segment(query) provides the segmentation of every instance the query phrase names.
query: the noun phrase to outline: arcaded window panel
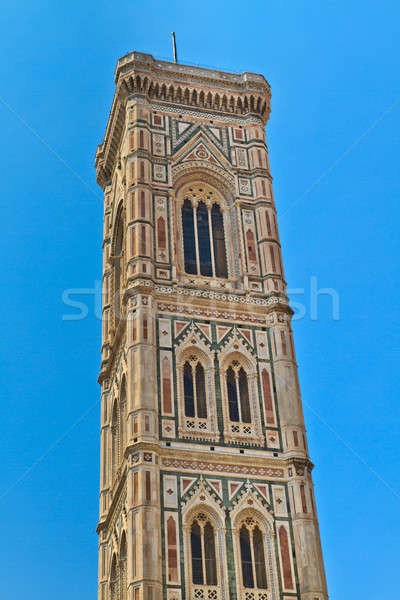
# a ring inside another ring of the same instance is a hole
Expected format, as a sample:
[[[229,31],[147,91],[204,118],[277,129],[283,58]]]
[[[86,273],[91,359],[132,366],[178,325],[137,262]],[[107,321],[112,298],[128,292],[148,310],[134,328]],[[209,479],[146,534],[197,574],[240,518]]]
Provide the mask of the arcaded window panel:
[[[201,363],[197,363],[196,368],[196,384],[197,406],[197,416],[200,418],[207,418],[206,392],[205,383],[205,376],[204,369]]]
[[[212,525],[208,522],[204,529],[204,547],[205,555],[206,577],[206,581],[207,585],[217,585],[217,572],[216,567],[215,544],[214,531]]]
[[[191,365],[187,362],[184,366],[184,396],[185,416],[190,417],[195,417],[194,397],[193,374]]]
[[[203,202],[199,202],[197,209],[197,228],[200,264],[200,274],[204,276],[212,276],[212,263],[210,242],[209,219],[207,207]]]
[[[215,273],[216,277],[228,277],[227,269],[226,252],[223,219],[223,215],[218,205],[214,204],[211,211],[213,238],[214,251]]]
[[[184,246],[184,254],[185,272],[189,274],[196,274],[197,272],[196,258],[195,239],[194,224],[193,209],[189,200],[185,200],[182,209],[183,238]]]
[[[237,422],[239,421],[238,401],[236,384],[235,375],[232,367],[229,367],[227,371],[226,378],[227,391],[228,399],[229,411],[229,415],[230,421]]]
[[[112,476],[114,477],[117,469],[119,465],[119,426],[118,409],[117,402],[114,403],[112,418],[111,432],[112,436]]]
[[[120,318],[120,298],[121,276],[122,259],[123,247],[123,220],[120,214],[118,221],[116,230],[115,243],[115,288],[114,307],[115,313],[116,323],[118,323]]]
[[[122,380],[121,386],[120,401],[120,455],[123,456],[125,448],[126,428],[126,381],[124,376]]]
[[[254,588],[254,582],[252,560],[251,553],[250,538],[250,534],[248,529],[243,525],[240,531],[240,546],[241,560],[242,576],[243,586],[246,588]]]
[[[247,375],[242,367],[239,372],[239,388],[240,396],[241,412],[242,422],[249,423],[251,422],[251,416],[249,398],[248,382]]]
[[[194,584],[198,584],[202,585],[204,583],[203,570],[202,558],[201,539],[201,532],[200,527],[197,522],[194,522],[192,526],[191,533],[191,546],[192,568],[192,580]]]
[[[265,560],[264,545],[263,535],[258,527],[256,526],[253,531],[253,545],[255,565],[257,589],[267,589],[267,580]]]

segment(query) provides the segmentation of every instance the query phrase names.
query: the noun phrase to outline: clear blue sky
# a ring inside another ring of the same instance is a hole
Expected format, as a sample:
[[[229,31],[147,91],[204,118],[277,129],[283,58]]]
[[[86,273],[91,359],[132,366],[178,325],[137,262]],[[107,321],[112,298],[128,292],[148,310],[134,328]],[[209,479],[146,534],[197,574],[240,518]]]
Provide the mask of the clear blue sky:
[[[113,92],[113,70],[118,57],[134,49],[165,57],[171,57],[170,30],[176,29],[180,61],[264,73],[272,87],[272,110],[268,138],[288,287],[305,289],[306,316],[295,323],[295,337],[314,474],[330,596],[334,600],[373,600],[397,597],[400,492],[398,429],[399,318],[398,314],[400,102],[399,2],[391,1],[310,1],[200,2],[12,1],[2,2],[0,111],[2,184],[1,197],[1,415],[0,432],[2,543],[0,548],[1,596],[7,600],[96,599],[99,423],[97,374],[99,369],[100,327],[89,295],[89,317],[79,322],[63,322],[62,291],[70,287],[92,288],[101,275],[102,202],[95,183],[94,152],[103,135]],[[318,319],[310,320],[310,276],[317,276],[319,287],[333,287],[340,296],[340,319],[333,321],[330,298],[318,298]],[[91,406],[92,410],[69,430]]]

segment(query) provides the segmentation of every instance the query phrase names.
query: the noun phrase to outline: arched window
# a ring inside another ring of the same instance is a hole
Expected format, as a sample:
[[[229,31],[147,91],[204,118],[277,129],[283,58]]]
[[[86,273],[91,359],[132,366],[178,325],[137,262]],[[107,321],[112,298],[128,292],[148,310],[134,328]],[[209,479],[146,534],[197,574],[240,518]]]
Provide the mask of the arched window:
[[[244,588],[267,589],[267,578],[264,547],[265,543],[263,534],[258,524],[252,517],[248,517],[243,523],[239,532],[241,570],[242,578],[242,584]]]
[[[111,436],[112,438],[111,443],[112,447],[111,450],[112,458],[111,456],[112,464],[112,470],[111,468],[112,476],[112,483],[114,479],[116,473],[119,466],[119,425],[118,404],[116,400],[113,407],[111,426]]]
[[[123,225],[122,210],[119,215],[116,227],[114,252],[114,256],[115,290],[114,302],[115,320],[116,324],[119,324],[121,309],[121,289],[123,261]]]
[[[201,513],[193,520],[190,533],[191,560],[192,576],[192,583],[196,585],[218,586],[218,581],[215,548],[215,534],[213,526],[205,514]]]
[[[202,200],[192,202],[189,198],[185,198],[182,208],[182,217],[185,273],[212,277],[228,277],[227,267],[223,217],[220,206],[207,197],[207,204]],[[198,192],[203,193],[201,187]]]
[[[112,559],[110,575],[110,594],[111,600],[119,600],[119,575],[118,571],[117,558],[115,554],[114,554]]]
[[[231,365],[227,370],[226,375],[226,382],[230,421],[235,422],[251,423],[251,415],[249,397],[249,390],[247,373],[236,360]]]
[[[120,395],[120,452],[119,456],[122,457],[125,451],[126,437],[126,380],[124,375],[121,382]]]
[[[206,388],[205,383],[205,372],[200,360],[199,362],[195,356],[190,358],[190,360],[185,362],[183,370],[184,396],[185,417],[207,418]]]
[[[120,584],[119,583],[120,591],[120,600],[126,600],[127,596],[127,554],[126,535],[123,531],[120,550],[120,574],[119,578]]]

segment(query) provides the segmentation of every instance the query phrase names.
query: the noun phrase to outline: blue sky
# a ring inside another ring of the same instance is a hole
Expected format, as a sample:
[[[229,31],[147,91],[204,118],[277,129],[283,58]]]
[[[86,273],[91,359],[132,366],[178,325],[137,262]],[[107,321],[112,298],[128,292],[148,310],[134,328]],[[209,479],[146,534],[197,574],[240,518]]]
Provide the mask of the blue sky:
[[[73,322],[63,320],[62,292],[69,288],[93,288],[101,273],[102,201],[95,181],[94,152],[103,135],[113,92],[113,74],[116,58],[134,49],[169,58],[171,54],[170,31],[176,30],[180,61],[264,73],[272,87],[272,112],[267,131],[288,287],[306,290],[292,298],[305,304],[307,316],[295,322],[295,338],[315,482],[330,598],[344,600],[395,597],[398,567],[400,480],[398,465],[398,336],[399,208],[400,102],[399,3],[392,1],[256,1],[252,3],[192,2],[37,2],[16,0],[2,3],[0,74],[1,181],[1,334],[0,509],[3,515],[0,553],[2,597],[11,600],[77,599],[95,600],[97,587],[98,439],[99,426],[98,387],[100,328],[90,293],[88,318]],[[318,318],[310,319],[310,280],[316,276],[319,288],[334,288],[340,299],[338,320],[333,319],[330,297],[318,297]]]

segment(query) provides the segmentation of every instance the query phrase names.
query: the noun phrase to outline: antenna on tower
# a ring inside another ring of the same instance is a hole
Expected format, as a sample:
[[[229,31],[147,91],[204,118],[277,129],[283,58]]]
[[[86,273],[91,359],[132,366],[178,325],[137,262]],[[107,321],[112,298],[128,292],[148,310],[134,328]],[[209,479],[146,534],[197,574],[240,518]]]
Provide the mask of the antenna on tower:
[[[175,36],[175,32],[171,32],[173,44],[173,47],[174,61],[177,65],[178,62],[177,56],[176,41]]]

